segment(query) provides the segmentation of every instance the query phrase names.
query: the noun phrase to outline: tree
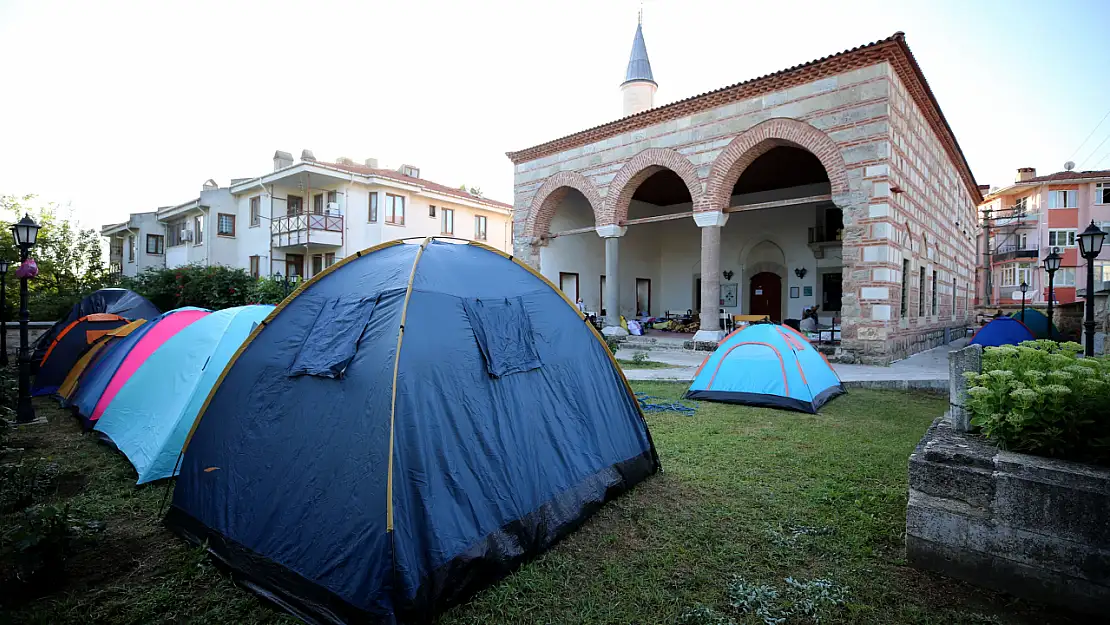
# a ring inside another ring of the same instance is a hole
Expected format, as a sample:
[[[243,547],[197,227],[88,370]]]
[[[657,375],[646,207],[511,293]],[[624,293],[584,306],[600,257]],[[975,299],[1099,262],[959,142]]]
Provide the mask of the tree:
[[[111,279],[106,266],[99,233],[92,229],[80,229],[76,224],[71,209],[62,217],[57,203],[37,203],[35,195],[0,195],[0,256],[18,262],[19,254],[10,229],[11,225],[28,213],[41,227],[36,244],[31,253],[39,268],[39,275],[29,282],[29,307],[32,319],[52,321],[64,316],[73,304],[89,293],[109,284]],[[11,319],[15,319],[18,309],[18,290],[12,269],[7,292]]]
[[[458,188],[462,191],[478,197],[482,197],[482,191],[480,187],[468,187],[465,183]]]

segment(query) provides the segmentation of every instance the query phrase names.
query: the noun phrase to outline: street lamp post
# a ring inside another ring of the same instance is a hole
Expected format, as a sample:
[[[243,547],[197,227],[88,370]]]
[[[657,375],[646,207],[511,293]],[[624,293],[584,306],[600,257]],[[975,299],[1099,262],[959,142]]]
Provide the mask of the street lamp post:
[[[1062,258],[1058,252],[1058,248],[1054,247],[1049,255],[1043,259],[1043,266],[1048,275],[1048,303],[1047,310],[1049,339],[1054,339],[1052,318],[1053,316],[1054,291],[1054,274],[1060,267]]]
[[[1081,256],[1087,260],[1087,268],[1085,314],[1084,328],[1085,332],[1085,355],[1091,358],[1094,354],[1094,332],[1095,328],[1094,313],[1094,259],[1100,254],[1106,235],[1092,220],[1090,224],[1078,237]]]
[[[0,367],[6,367],[9,363],[7,352],[7,326],[8,310],[6,296],[6,276],[11,263],[8,259],[0,259]]]
[[[1025,312],[1026,293],[1027,293],[1029,286],[1027,282],[1023,281],[1019,287],[1022,295],[1021,304],[1021,319],[1022,323],[1026,323],[1027,321],[1024,314]]]
[[[28,305],[28,276],[20,275],[20,335],[18,397],[16,421],[20,423],[28,423],[34,420],[35,415],[30,395],[30,372],[31,350],[29,346],[28,333],[29,314]],[[24,218],[11,227],[16,244],[19,248],[21,264],[26,262],[35,243],[40,226],[33,221],[26,213]]]

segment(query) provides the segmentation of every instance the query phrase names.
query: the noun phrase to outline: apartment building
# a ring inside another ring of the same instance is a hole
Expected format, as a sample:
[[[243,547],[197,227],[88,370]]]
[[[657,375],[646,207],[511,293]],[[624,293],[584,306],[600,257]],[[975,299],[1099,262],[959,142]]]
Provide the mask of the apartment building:
[[[272,171],[257,177],[232,179],[224,188],[211,179],[204,184],[198,198],[142,215],[154,215],[164,239],[159,265],[151,258],[145,267],[120,265],[123,275],[133,275],[147,266],[175,267],[193,263],[241,267],[256,276],[273,275],[311,277],[345,256],[386,241],[413,237],[442,236],[476,240],[508,252],[512,246],[511,206],[462,190],[423,179],[419,168],[408,164],[396,169],[379,168],[376,159],[367,159],[361,164],[342,157],[333,162],[318,161],[310,150],[304,150],[297,162],[288,151],[275,152]],[[119,224],[101,229],[114,247],[124,246],[130,232]]]
[[[1076,237],[1092,221],[1110,233],[1110,170],[1080,172],[1067,170],[1039,177],[1033,167],[1018,168],[1014,183],[1003,188],[990,190],[978,208],[982,219],[979,297],[980,305],[988,308],[1019,305],[1021,300],[1020,286],[1024,281],[1028,286],[1026,303],[1043,304],[1048,302],[1048,280],[1041,261],[1056,247],[1063,258],[1061,268],[1056,274],[1053,283],[1056,302],[1066,304],[1082,298],[1086,277],[1086,261],[1080,256]],[[1096,288],[1101,290],[1103,282],[1110,282],[1110,246],[1095,260]]]
[[[155,211],[140,213],[131,213],[127,221],[121,223],[104,225],[101,229],[101,235],[109,239],[109,268],[113,273],[126,276],[134,276],[148,268],[165,266],[165,231]]]

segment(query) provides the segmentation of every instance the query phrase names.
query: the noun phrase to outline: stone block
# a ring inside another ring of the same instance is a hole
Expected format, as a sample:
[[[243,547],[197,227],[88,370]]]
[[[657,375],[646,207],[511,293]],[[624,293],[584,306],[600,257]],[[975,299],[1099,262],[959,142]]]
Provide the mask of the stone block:
[[[956,431],[948,421],[937,419],[910,457],[906,536],[907,560],[915,567],[932,570],[1024,598],[1048,602],[1091,614],[1110,616],[1110,525],[1106,521],[1106,510],[1110,508],[1110,469],[1001,451],[979,437]]]
[[[872,204],[868,206],[868,217],[873,218],[878,218],[890,216],[890,206],[886,203],[879,203],[877,204]]]
[[[982,347],[978,345],[970,345],[962,349],[949,352],[949,359],[950,405],[949,418],[958,431],[966,432],[970,430],[970,414],[966,408],[966,393],[968,385],[963,373],[968,372],[981,372]]]
[[[888,287],[862,287],[860,290],[860,299],[881,300],[887,300],[890,296]]]

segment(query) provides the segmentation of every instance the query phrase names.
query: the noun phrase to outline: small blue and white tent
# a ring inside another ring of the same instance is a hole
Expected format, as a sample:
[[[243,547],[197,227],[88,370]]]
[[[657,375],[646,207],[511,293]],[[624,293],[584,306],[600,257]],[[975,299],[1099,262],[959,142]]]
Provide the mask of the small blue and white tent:
[[[171,477],[186,437],[206,398],[228,362],[250,333],[275,308],[266,304],[225,309],[200,318],[179,331],[157,349],[128,380],[97,421],[94,429],[114,444],[132,463],[138,474],[138,484]]]
[[[988,323],[978,330],[972,337],[968,344],[981,345],[985,347],[990,346],[1015,345],[1025,341],[1035,340],[1035,335],[1025,324],[1018,320],[1007,316],[1001,316]]]
[[[787,326],[759,323],[737,330],[724,339],[700,367],[685,398],[798,410],[814,414],[825,402],[845,392],[840,379],[825,358],[802,336]]]

